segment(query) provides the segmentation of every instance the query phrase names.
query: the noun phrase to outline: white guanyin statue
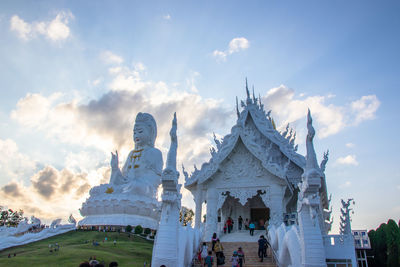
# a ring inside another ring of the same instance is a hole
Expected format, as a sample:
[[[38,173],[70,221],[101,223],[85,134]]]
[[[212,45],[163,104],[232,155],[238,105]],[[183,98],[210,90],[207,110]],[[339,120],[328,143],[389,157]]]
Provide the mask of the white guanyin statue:
[[[118,152],[112,153],[111,162],[111,174],[109,184],[104,184],[94,187],[89,191],[90,195],[80,210],[81,214],[85,218],[79,222],[79,225],[140,225],[144,227],[155,229],[157,225],[160,214],[159,203],[156,198],[157,194],[157,190],[161,182],[161,174],[163,166],[162,152],[154,147],[157,134],[157,127],[153,116],[147,113],[138,113],[136,117],[135,124],[133,130],[134,149],[130,152],[122,169],[119,168]]]

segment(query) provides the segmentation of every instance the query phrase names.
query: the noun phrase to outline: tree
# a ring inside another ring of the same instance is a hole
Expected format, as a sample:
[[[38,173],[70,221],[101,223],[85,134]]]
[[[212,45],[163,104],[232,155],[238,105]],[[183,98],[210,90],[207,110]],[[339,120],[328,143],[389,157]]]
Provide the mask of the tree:
[[[151,233],[151,229],[149,228],[145,228],[144,230],[144,234],[149,235]]]
[[[0,206],[0,226],[13,226],[15,227],[24,219],[22,210],[16,211],[18,210],[15,211],[11,209],[4,209],[4,208]]]
[[[132,230],[132,226],[131,225],[127,225],[125,229],[126,232],[130,233]]]
[[[387,224],[383,223],[375,230],[377,231],[372,230],[368,232],[371,244],[371,251],[367,252],[371,257],[369,258],[368,265],[372,267],[377,266],[381,266],[400,267],[400,231],[399,227],[394,220],[390,219]]]
[[[135,228],[134,232],[135,234],[139,234],[143,233],[143,229],[141,225],[137,225]]]
[[[376,261],[375,261],[378,266],[386,266],[387,258],[387,246],[385,229],[386,225],[385,223],[382,223],[376,231],[376,251],[375,258],[376,256]]]
[[[186,207],[182,206],[180,212],[180,217],[179,219],[183,226],[187,226],[188,224],[190,225],[193,220],[194,213],[193,210]]]
[[[371,246],[371,250],[367,250],[367,256],[368,266],[371,267],[377,267],[379,266],[375,264],[376,258],[375,260],[375,255],[377,255],[376,236],[376,232],[375,230],[371,230],[368,232],[368,236],[370,240]]]
[[[389,219],[385,228],[386,239],[387,249],[387,266],[396,267],[400,267],[399,255],[400,243],[400,232],[399,228],[395,222],[394,220],[390,219],[390,221]]]

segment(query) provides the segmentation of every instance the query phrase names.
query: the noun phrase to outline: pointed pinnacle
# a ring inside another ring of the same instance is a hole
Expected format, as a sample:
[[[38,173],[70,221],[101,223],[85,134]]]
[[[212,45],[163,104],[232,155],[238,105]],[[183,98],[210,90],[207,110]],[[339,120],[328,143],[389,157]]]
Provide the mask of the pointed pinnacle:
[[[237,116],[239,119],[240,115],[238,104],[238,98],[236,95],[236,108]]]
[[[247,99],[250,99],[250,93],[248,88],[248,84],[247,77],[246,78],[246,87]]]

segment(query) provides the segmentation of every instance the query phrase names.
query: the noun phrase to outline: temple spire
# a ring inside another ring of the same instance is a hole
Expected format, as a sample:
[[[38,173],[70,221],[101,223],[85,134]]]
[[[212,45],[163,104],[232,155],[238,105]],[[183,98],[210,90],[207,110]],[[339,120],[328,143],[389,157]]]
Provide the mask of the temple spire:
[[[246,79],[246,91],[247,97],[246,102],[247,106],[249,104],[251,104],[250,91],[249,93],[248,85],[247,76]]]
[[[174,117],[172,121],[172,126],[170,132],[171,142],[169,151],[167,157],[166,168],[177,171],[176,170],[176,164],[177,146],[178,146],[177,141],[177,137],[176,133],[177,129],[177,125],[176,112],[174,113]]]
[[[313,139],[315,135],[315,130],[312,125],[312,119],[311,114],[309,109],[308,108],[307,121],[307,127],[308,131],[306,141],[307,154],[306,157],[306,169],[309,170],[314,169],[319,170],[319,168],[313,144]]]
[[[240,114],[238,104],[238,98],[236,95],[236,109],[238,120],[240,116]]]
[[[252,87],[253,99],[253,103],[256,104],[257,104],[257,100],[255,96],[254,89],[254,84]]]

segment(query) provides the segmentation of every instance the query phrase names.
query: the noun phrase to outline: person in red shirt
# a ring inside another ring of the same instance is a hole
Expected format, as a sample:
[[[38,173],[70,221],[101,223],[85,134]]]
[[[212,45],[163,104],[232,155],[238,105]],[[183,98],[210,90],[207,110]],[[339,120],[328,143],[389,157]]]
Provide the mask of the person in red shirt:
[[[228,232],[229,234],[232,230],[233,226],[233,222],[231,218],[232,217],[228,217],[228,219],[226,223],[228,228]]]

